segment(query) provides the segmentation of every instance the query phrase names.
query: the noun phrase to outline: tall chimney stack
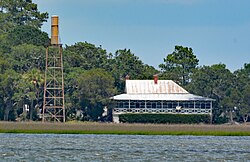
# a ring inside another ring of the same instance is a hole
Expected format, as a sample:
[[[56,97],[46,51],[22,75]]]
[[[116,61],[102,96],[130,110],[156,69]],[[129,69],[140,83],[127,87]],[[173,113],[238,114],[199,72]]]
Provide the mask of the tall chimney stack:
[[[59,17],[57,16],[52,16],[51,19],[51,45],[58,45],[59,43]]]

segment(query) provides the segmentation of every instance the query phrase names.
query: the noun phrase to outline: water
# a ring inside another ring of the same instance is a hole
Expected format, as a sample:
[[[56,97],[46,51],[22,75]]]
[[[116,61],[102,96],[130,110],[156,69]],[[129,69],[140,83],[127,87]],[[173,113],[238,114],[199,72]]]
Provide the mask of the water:
[[[80,161],[91,161],[100,162],[105,161],[110,162],[123,161],[127,162],[140,161],[157,161],[155,162],[164,161],[244,161],[250,161],[250,137],[225,137],[203,136],[154,136],[132,135],[83,135],[31,134],[0,134],[0,161]]]

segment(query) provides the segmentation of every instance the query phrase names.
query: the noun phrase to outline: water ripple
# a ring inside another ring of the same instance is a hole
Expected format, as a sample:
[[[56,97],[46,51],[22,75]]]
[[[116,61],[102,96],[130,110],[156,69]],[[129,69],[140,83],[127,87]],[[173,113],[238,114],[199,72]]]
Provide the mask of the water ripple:
[[[153,136],[131,135],[89,135],[39,134],[0,134],[0,158],[4,161],[98,161],[108,161],[122,161],[126,162],[135,161],[211,161],[250,161],[250,137],[225,137],[203,136]]]

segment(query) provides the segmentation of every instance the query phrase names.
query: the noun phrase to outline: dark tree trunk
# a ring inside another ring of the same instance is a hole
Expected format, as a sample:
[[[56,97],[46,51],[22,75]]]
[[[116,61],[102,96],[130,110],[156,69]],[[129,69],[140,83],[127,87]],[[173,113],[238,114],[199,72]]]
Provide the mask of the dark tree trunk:
[[[249,115],[248,114],[243,116],[244,123],[246,123],[248,120]]]
[[[7,108],[6,107],[4,114],[4,121],[8,121],[9,114],[10,110]]]
[[[33,104],[34,100],[32,98],[30,108],[30,119],[32,122],[33,118],[33,109],[34,111]]]
[[[230,112],[230,121],[232,125],[233,123],[233,115],[231,110]]]
[[[8,121],[9,119],[9,113],[12,107],[12,102],[11,101],[7,99],[6,103],[6,107],[4,113],[4,121]]]

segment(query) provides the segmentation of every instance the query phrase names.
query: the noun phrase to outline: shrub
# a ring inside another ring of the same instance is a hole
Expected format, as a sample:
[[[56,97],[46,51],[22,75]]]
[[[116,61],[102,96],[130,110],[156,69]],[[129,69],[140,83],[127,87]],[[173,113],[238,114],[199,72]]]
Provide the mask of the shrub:
[[[119,121],[123,123],[148,123],[167,124],[165,123],[172,124],[189,124],[206,123],[210,123],[210,115],[200,114],[122,114],[120,115],[119,116]]]

